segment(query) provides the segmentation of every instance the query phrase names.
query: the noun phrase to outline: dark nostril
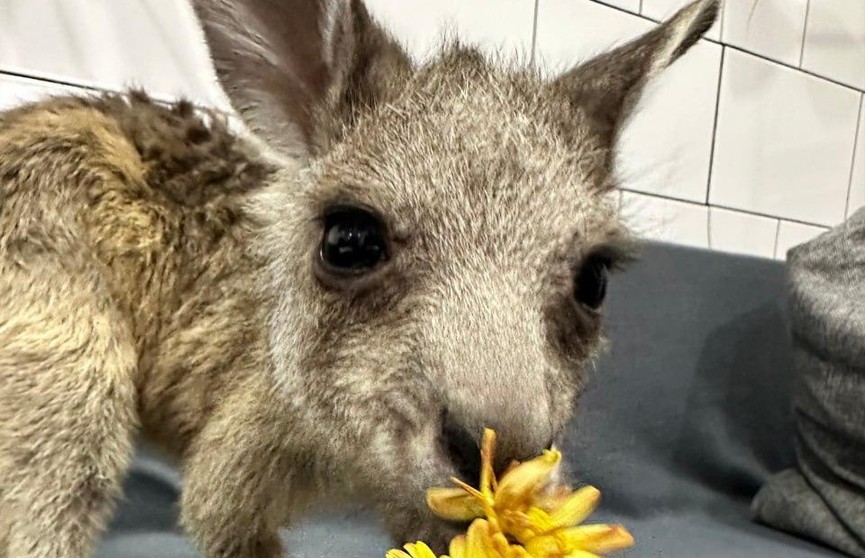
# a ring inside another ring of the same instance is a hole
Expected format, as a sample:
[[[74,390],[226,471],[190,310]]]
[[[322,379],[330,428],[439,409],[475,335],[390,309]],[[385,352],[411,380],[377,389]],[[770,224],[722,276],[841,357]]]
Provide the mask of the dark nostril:
[[[481,464],[480,451],[478,440],[479,435],[474,435],[450,414],[445,414],[442,425],[442,433],[445,450],[450,457],[459,474],[460,479],[473,486],[477,486],[479,481]]]

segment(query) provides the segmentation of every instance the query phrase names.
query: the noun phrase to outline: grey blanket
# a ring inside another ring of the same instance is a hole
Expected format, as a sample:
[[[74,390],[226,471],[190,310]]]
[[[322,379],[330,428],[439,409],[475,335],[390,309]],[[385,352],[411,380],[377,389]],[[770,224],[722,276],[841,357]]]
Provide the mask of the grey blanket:
[[[808,243],[790,250],[789,256],[791,295],[790,302],[795,364],[798,381],[795,398],[797,466],[774,476],[754,501],[755,514],[763,521],[784,530],[817,539],[858,558],[865,558],[865,211],[864,207],[844,224]]]
[[[647,248],[640,263],[611,281],[608,312],[609,352],[591,373],[591,386],[580,402],[565,451],[577,479],[595,484],[605,493],[596,519],[622,522],[634,532],[638,546],[623,554],[628,558],[809,558],[840,556],[833,551],[754,523],[749,508],[751,499],[772,472],[793,466],[793,419],[791,410],[792,358],[786,315],[785,267],[781,263],[654,244]],[[127,498],[98,554],[99,558],[195,557],[192,545],[175,529],[178,477],[169,467],[142,456],[127,484]],[[361,509],[311,519],[285,533],[292,555],[301,558],[382,558],[390,543],[373,516]]]

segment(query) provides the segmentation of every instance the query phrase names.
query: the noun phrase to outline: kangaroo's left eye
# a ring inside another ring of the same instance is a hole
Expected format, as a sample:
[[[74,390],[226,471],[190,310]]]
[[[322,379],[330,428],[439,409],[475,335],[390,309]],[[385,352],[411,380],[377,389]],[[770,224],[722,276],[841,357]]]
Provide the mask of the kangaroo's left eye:
[[[377,217],[365,210],[353,207],[341,207],[332,211],[325,219],[323,235],[320,252],[321,259],[331,272],[354,274],[362,274],[375,268],[388,257],[386,237],[383,225]]]
[[[608,274],[610,263],[607,259],[599,256],[590,256],[585,262],[575,277],[574,294],[576,301],[592,309],[596,309],[601,306],[605,298],[607,290]]]

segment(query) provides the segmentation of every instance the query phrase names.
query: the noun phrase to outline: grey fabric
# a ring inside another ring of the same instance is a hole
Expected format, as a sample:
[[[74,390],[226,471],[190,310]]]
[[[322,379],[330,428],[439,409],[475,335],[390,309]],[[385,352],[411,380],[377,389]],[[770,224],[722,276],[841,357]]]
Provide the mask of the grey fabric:
[[[808,243],[792,249],[788,257],[791,281],[791,321],[793,334],[795,368],[798,378],[795,397],[797,466],[772,478],[754,501],[754,510],[760,519],[781,529],[818,539],[853,556],[865,558],[865,208],[842,225]]]
[[[632,530],[639,544],[624,556],[653,558],[812,558],[839,555],[833,551],[751,522],[749,502],[771,473],[793,466],[793,419],[790,407],[792,356],[785,315],[785,269],[780,263],[660,245],[649,245],[637,266],[611,280],[608,310],[609,353],[597,365],[564,448],[576,478],[599,486],[606,496],[595,519],[622,522]],[[177,498],[177,479],[153,461],[142,457],[128,484],[129,501],[125,502],[98,557],[195,556],[191,547],[173,528],[177,510],[167,503]],[[381,558],[390,544],[374,517],[360,509],[311,520],[284,534],[294,557]]]

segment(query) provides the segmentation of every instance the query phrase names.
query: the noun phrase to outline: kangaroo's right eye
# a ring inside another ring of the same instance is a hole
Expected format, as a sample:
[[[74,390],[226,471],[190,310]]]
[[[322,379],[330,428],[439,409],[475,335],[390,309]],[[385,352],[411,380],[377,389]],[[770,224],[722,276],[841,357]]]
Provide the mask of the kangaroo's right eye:
[[[326,270],[340,274],[358,275],[372,270],[385,261],[389,257],[385,228],[379,219],[368,211],[354,207],[337,207],[327,214],[324,220],[324,231],[320,251],[321,260]]]

